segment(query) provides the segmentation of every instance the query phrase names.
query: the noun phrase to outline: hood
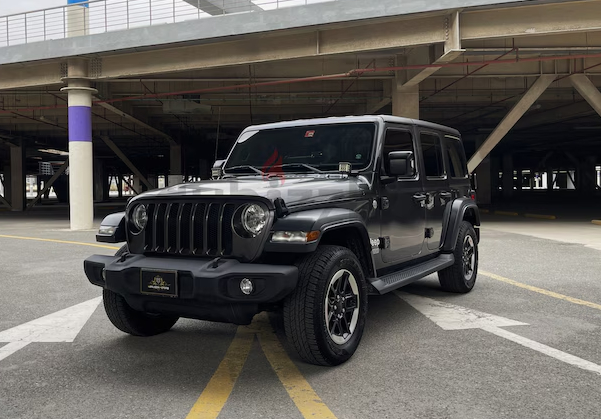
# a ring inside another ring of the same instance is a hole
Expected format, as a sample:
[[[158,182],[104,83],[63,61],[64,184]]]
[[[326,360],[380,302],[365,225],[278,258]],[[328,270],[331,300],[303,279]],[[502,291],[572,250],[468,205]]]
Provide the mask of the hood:
[[[257,177],[250,177],[232,178],[220,180],[211,180],[182,184],[163,189],[154,190],[143,193],[138,197],[151,198],[162,198],[190,196],[257,196],[266,198],[272,201],[281,197],[289,208],[303,204],[311,204],[361,198],[366,195],[370,188],[368,180],[361,176],[357,177],[333,177],[329,175],[290,175],[283,179],[264,179]]]

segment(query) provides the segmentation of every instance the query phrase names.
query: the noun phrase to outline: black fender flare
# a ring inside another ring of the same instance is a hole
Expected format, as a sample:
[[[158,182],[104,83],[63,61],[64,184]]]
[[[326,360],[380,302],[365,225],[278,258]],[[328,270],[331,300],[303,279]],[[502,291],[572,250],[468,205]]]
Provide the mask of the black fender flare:
[[[264,248],[265,252],[296,253],[309,253],[315,251],[323,238],[327,233],[335,230],[350,227],[356,229],[360,237],[365,255],[369,255],[366,262],[369,264],[369,274],[373,275],[375,271],[375,264],[373,258],[372,249],[367,228],[360,214],[350,209],[336,208],[325,208],[321,209],[315,209],[297,212],[290,214],[285,217],[277,219],[272,228],[272,231],[320,231],[319,239],[310,243],[272,243],[269,238]]]
[[[473,211],[473,224],[476,229],[480,224],[480,216],[479,209],[476,203],[469,198],[458,198],[448,205],[445,211],[444,225],[442,241],[442,252],[451,252],[455,250],[456,241],[461,222],[465,219],[466,213]]]
[[[120,243],[126,241],[125,212],[118,212],[106,216],[101,223],[99,232],[96,236],[96,242],[113,243]],[[103,226],[107,228],[111,227],[115,228],[112,234],[102,233]]]

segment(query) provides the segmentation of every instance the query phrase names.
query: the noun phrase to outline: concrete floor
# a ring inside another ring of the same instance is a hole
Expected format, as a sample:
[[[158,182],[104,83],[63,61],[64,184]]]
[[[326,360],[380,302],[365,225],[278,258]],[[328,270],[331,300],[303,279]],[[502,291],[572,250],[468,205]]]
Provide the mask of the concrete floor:
[[[367,328],[358,352],[348,363],[336,368],[322,368],[302,363],[286,345],[288,355],[301,374],[295,383],[298,390],[305,382],[336,418],[589,418],[598,416],[601,375],[579,368],[480,329],[444,330],[394,294],[370,298]],[[171,332],[152,338],[131,338],[111,326],[100,304],[72,343],[32,343],[0,361],[0,418],[185,418],[217,370],[236,334],[236,326],[180,319]],[[504,330],[601,366],[601,271],[599,267],[601,227],[582,222],[540,221],[489,216],[484,219],[480,249],[480,273],[475,290],[468,295],[450,295],[441,291],[434,275],[402,290],[411,293],[529,324],[504,328]],[[94,244],[94,231],[70,232],[61,214],[34,213],[26,216],[0,212],[0,332],[99,296],[101,291],[87,282],[82,272],[82,260],[91,253],[110,254],[115,250],[69,243],[29,240],[15,237],[28,237]],[[255,338],[243,369],[218,418],[298,418],[311,417],[311,400],[297,407],[268,360],[273,354],[264,352]],[[271,317],[277,335],[281,337],[279,318]],[[535,289],[550,290],[560,295],[545,295]],[[503,282],[497,278],[511,279],[524,286]],[[587,305],[560,296],[584,300]]]

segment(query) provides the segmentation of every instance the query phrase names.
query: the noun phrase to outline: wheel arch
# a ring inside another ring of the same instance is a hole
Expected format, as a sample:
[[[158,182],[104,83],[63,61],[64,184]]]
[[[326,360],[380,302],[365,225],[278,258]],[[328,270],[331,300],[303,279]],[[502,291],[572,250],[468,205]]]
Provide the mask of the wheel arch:
[[[372,254],[372,249],[367,228],[361,215],[353,210],[340,208],[325,208],[296,212],[274,222],[273,231],[320,231],[319,239],[310,243],[273,243],[268,241],[263,250],[269,253],[313,253],[319,245],[324,244],[340,245],[349,248],[358,258],[367,278],[375,276],[375,266]]]
[[[319,242],[320,245],[337,245],[345,247],[352,251],[359,261],[367,278],[375,276],[374,262],[372,256],[368,233],[363,223],[355,221],[350,221],[337,224],[327,227],[323,230]]]
[[[451,252],[455,249],[456,241],[460,226],[463,221],[468,221],[475,227],[478,239],[479,241],[479,229],[476,227],[480,226],[480,214],[477,204],[472,200],[468,198],[461,198],[453,201],[447,208],[443,233],[442,246],[442,250],[445,252]]]

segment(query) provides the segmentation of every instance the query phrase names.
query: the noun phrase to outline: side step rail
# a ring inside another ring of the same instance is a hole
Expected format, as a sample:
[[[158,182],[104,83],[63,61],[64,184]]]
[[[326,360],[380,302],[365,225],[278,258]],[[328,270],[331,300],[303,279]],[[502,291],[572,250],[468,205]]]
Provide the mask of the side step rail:
[[[414,282],[424,277],[454,264],[455,260],[453,254],[441,254],[436,258],[381,277],[370,279],[371,284],[380,294],[384,294]]]

